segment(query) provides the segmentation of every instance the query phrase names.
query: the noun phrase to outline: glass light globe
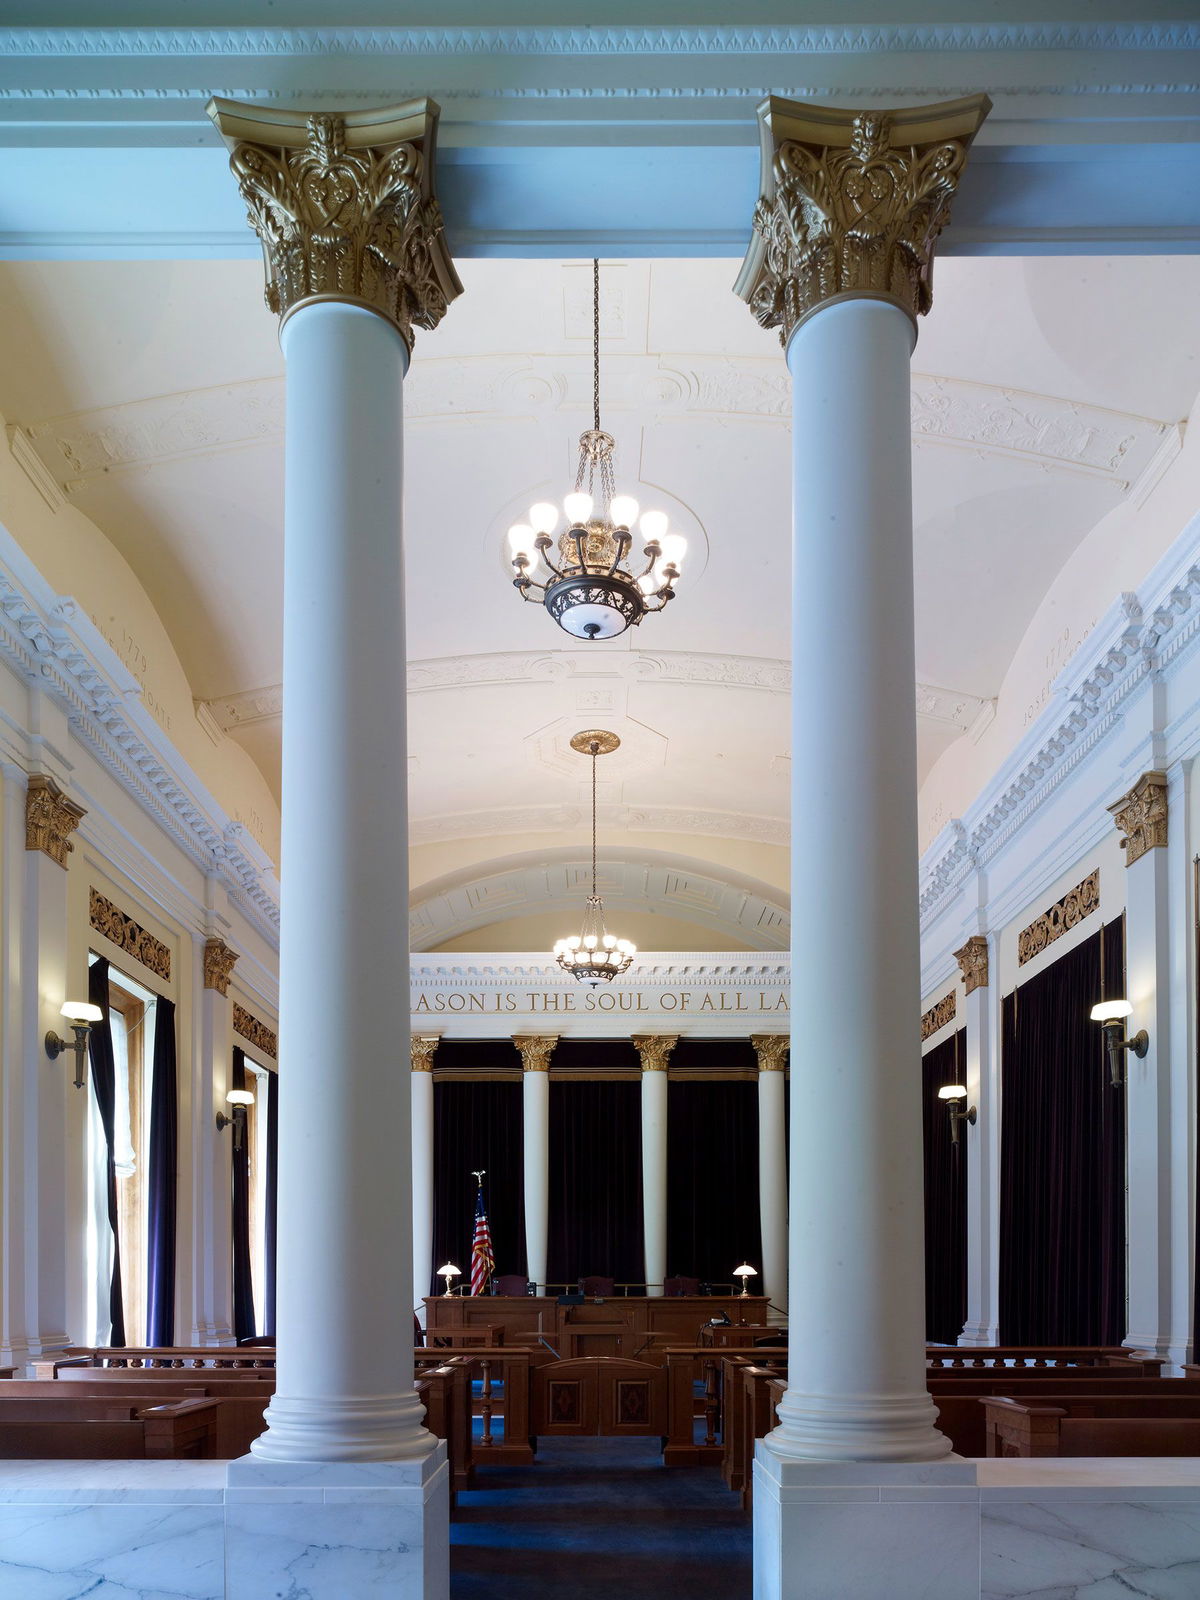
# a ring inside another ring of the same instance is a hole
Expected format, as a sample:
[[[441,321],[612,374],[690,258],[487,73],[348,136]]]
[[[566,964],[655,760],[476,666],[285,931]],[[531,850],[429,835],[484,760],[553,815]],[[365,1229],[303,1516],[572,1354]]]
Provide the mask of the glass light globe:
[[[629,495],[620,494],[613,497],[610,506],[610,515],[614,524],[618,526],[629,527],[633,525],[637,518],[639,506],[637,500]]]
[[[533,548],[533,530],[528,524],[518,523],[511,526],[508,532],[508,537],[511,555],[514,560],[521,555],[530,556]]]
[[[953,1100],[965,1098],[967,1094],[966,1086],[955,1084],[941,1087],[938,1091],[938,1098],[945,1100]]]
[[[687,554],[687,541],[684,536],[677,534],[671,534],[662,539],[662,552],[664,562],[672,564],[681,569],[683,557]]]
[[[248,1106],[255,1104],[255,1095],[251,1091],[244,1089],[230,1089],[226,1095],[226,1102],[232,1105],[241,1105]]]
[[[103,1019],[103,1013],[100,1007],[90,1002],[83,1002],[67,1001],[61,1008],[60,1014],[74,1022],[98,1023]]]
[[[660,586],[660,580],[652,570],[638,579],[638,586],[643,595],[650,596],[656,593]]]
[[[660,541],[667,533],[670,522],[667,514],[659,510],[648,510],[642,514],[640,522],[640,530],[647,540]]]
[[[534,532],[538,534],[551,534],[556,526],[559,518],[559,509],[550,502],[538,502],[530,508],[529,521]]]
[[[1133,1005],[1128,1000],[1114,1000],[1099,1003],[1093,1006],[1090,1015],[1091,1020],[1101,1022],[1123,1019],[1131,1015],[1133,1011]]]
[[[594,950],[597,944],[597,939],[595,935],[586,935],[582,941],[585,948],[589,950]]]
[[[586,522],[591,515],[593,503],[591,495],[581,491],[577,491],[567,495],[564,499],[564,509],[569,520],[572,525],[580,525]]]

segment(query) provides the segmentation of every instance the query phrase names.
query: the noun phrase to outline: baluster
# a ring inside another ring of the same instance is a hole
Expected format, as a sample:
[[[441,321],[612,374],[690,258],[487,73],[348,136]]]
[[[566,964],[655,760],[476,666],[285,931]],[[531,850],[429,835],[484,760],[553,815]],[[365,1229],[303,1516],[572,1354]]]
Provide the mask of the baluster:
[[[704,1411],[706,1426],[705,1445],[712,1445],[716,1444],[716,1426],[719,1414],[719,1402],[717,1384],[716,1365],[714,1361],[706,1360],[704,1364]]]
[[[490,1446],[493,1442],[491,1426],[492,1418],[492,1393],[491,1362],[485,1358],[481,1363],[482,1374],[481,1393],[481,1407],[482,1431],[480,1442],[481,1446]]]

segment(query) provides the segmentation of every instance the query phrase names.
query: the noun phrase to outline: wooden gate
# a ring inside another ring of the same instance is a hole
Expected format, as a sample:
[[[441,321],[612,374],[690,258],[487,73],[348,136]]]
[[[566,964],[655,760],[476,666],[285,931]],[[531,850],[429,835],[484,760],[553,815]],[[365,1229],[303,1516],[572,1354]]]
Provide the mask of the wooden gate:
[[[531,1372],[533,1393],[533,1433],[538,1436],[667,1436],[667,1374],[662,1366],[614,1357],[585,1357],[543,1364]]]

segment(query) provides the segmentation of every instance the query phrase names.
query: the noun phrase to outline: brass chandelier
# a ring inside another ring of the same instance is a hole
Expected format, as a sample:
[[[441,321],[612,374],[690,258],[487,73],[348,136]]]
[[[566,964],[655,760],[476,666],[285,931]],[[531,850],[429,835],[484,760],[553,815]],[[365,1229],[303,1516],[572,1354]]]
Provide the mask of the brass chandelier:
[[[554,947],[554,958],[558,965],[577,979],[593,987],[626,972],[637,949],[631,942],[606,933],[602,899],[598,896],[596,853],[596,760],[599,755],[609,753],[620,746],[620,738],[611,732],[596,729],[579,732],[570,740],[571,748],[582,754],[590,754],[592,761],[592,851],[591,862],[592,890],[585,907],[581,933],[558,941]]]
[[[670,533],[667,513],[652,509],[641,512],[636,498],[615,492],[614,438],[601,428],[599,378],[599,261],[593,260],[593,427],[581,434],[574,491],[563,498],[562,509],[547,501],[531,506],[527,523],[516,523],[509,531],[511,558],[517,573],[513,583],[524,600],[543,603],[558,625],[578,639],[591,640],[615,637],[650,613],[663,610],[674,595],[687,545],[684,536]],[[636,523],[644,540],[645,567],[637,573],[630,564],[635,538],[631,528]],[[555,532],[564,517],[566,526],[555,540]]]

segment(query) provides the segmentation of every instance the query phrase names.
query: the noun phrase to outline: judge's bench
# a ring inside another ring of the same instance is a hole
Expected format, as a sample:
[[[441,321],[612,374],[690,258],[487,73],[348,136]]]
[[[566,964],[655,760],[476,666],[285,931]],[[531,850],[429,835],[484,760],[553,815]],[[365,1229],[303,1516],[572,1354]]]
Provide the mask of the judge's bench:
[[[698,1344],[702,1330],[713,1324],[743,1326],[758,1333],[767,1319],[768,1302],[765,1297],[729,1294],[685,1296],[545,1296],[459,1295],[426,1297],[426,1338],[431,1345],[464,1343],[479,1335],[481,1343],[530,1344],[544,1340],[562,1360],[585,1356],[612,1356],[635,1360],[652,1347]]]

